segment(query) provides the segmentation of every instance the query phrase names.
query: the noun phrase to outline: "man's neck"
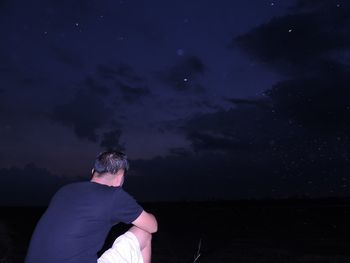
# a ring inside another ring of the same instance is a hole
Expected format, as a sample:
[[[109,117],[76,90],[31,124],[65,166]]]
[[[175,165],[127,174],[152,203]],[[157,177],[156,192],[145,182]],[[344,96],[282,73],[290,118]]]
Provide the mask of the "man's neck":
[[[91,178],[91,180],[89,181],[104,185],[116,187],[116,186],[113,180],[111,180],[108,178],[103,177],[99,177],[95,175]]]

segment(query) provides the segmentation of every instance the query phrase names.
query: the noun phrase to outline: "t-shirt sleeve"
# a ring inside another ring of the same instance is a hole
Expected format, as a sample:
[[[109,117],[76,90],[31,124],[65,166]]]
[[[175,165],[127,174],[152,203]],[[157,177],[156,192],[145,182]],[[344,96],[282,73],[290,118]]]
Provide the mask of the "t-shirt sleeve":
[[[114,224],[118,222],[122,222],[128,224],[129,224],[135,220],[142,213],[143,209],[136,201],[135,199],[121,188],[119,188],[115,191],[114,196],[114,200],[112,208],[111,215],[112,224]]]

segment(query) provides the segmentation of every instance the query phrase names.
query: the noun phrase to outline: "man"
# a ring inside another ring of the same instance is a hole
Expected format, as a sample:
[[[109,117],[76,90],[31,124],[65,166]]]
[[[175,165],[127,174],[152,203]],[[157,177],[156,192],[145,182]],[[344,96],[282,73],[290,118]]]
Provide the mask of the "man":
[[[126,155],[116,151],[108,151],[98,155],[93,168],[91,181],[75,183],[64,186],[53,197],[48,208],[38,223],[32,236],[25,263],[116,263],[122,262],[149,263],[151,259],[151,237],[158,229],[156,218],[152,214],[148,213],[127,193],[122,189],[125,173],[129,167]],[[96,254],[101,250],[111,226],[119,223],[134,224],[127,232],[116,239],[112,247],[103,253],[99,259]]]

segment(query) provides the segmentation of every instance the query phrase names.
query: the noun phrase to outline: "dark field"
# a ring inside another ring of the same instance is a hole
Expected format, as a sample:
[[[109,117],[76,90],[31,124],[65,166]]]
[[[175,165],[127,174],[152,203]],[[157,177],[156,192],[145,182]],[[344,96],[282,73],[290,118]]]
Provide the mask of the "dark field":
[[[295,200],[211,202],[203,203],[148,203],[143,206],[158,217],[159,224],[159,232],[153,237],[153,263],[170,262],[193,262],[199,248],[200,257],[197,262],[284,262],[316,262],[325,263],[350,262],[350,200]],[[37,221],[44,209],[40,208],[2,208],[0,227],[0,262],[23,262],[30,236]],[[124,230],[128,226],[118,226],[112,230],[106,242],[105,247],[109,246],[113,241],[115,235]]]

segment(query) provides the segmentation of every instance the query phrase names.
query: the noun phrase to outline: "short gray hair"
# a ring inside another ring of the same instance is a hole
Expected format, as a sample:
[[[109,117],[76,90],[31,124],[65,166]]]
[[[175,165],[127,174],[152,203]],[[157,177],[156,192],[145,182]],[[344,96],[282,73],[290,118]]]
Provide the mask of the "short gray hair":
[[[111,150],[112,151],[108,151],[100,153],[95,160],[94,167],[94,169],[97,173],[102,174],[108,173],[115,174],[120,170],[124,170],[125,172],[129,169],[129,165],[126,154],[122,152]]]

